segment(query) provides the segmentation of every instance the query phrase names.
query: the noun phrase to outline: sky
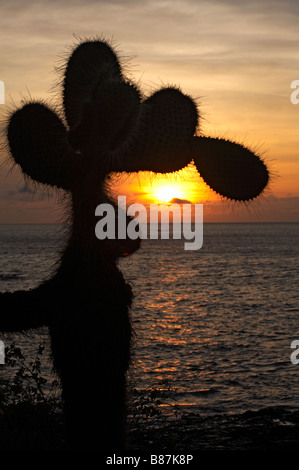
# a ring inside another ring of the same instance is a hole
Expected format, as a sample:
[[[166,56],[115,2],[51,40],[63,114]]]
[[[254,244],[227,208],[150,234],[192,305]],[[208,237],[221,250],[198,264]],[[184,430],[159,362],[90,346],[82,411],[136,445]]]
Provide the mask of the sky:
[[[0,104],[0,118],[3,130],[8,110],[30,96],[51,102],[59,97],[59,88],[54,86],[59,78],[55,68],[61,65],[78,38],[102,37],[113,41],[120,55],[126,62],[128,76],[139,84],[146,96],[164,85],[177,85],[186,93],[196,98],[201,116],[201,131],[203,135],[226,137],[243,143],[261,152],[273,175],[270,186],[261,199],[249,206],[232,204],[220,199],[206,187],[192,165],[172,177],[140,173],[123,179],[118,176],[114,183],[116,193],[127,195],[128,201],[147,203],[157,203],[172,199],[204,204],[204,222],[278,222],[299,221],[299,104],[291,103],[291,83],[299,78],[299,4],[297,0],[253,0],[249,2],[211,0],[129,0],[41,1],[0,0],[0,80],[5,84],[5,104]],[[7,155],[2,150],[0,172],[0,223],[52,223],[60,221],[61,213],[57,195],[42,187],[34,190],[25,183],[19,170],[6,163]]]

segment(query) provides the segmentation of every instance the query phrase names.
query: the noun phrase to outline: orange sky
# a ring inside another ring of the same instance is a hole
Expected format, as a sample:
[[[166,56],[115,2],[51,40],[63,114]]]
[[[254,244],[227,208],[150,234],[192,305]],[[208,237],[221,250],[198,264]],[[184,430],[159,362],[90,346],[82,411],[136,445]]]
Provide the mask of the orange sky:
[[[34,98],[53,99],[52,87],[57,77],[53,71],[61,53],[73,43],[73,33],[85,37],[100,35],[114,39],[122,56],[129,56],[128,71],[130,77],[137,81],[146,95],[164,84],[179,85],[183,91],[197,99],[201,115],[201,130],[203,134],[235,139],[261,151],[274,173],[269,192],[249,209],[221,201],[203,183],[192,165],[172,176],[150,175],[141,173],[120,179],[119,174],[113,183],[116,193],[127,195],[129,202],[158,203],[171,197],[204,204],[204,220],[208,222],[242,221],[299,221],[299,106],[291,103],[291,82],[299,78],[298,71],[299,31],[298,27],[299,9],[297,0],[260,0],[245,4],[232,0],[210,2],[190,0],[137,2],[133,0],[117,1],[30,1],[12,0],[1,3],[0,36],[0,78],[5,84],[5,105],[0,105],[1,120],[12,102],[19,103],[22,96],[30,94]],[[34,194],[31,189],[26,187],[18,170],[8,173],[8,167],[0,168],[0,223],[53,222],[59,220],[60,213],[55,196],[42,188]]]

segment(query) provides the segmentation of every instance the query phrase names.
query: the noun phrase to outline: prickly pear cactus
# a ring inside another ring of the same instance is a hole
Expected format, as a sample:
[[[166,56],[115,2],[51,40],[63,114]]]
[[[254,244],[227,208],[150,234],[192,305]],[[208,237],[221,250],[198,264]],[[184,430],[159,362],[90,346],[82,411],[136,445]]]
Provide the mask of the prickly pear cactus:
[[[72,448],[115,450],[123,445],[125,414],[126,372],[130,361],[131,327],[129,311],[133,293],[117,267],[117,258],[134,252],[139,246],[139,240],[97,240],[94,233],[95,209],[99,203],[111,202],[105,190],[105,179],[112,172],[135,172],[146,170],[165,173],[179,170],[193,159],[199,172],[209,186],[224,197],[245,201],[257,197],[268,183],[268,171],[262,160],[243,146],[221,139],[214,139],[195,135],[199,122],[199,114],[193,99],[174,87],[163,88],[145,99],[136,85],[126,78],[117,55],[107,43],[100,41],[88,41],[80,44],[74,49],[65,67],[63,83],[63,107],[58,114],[42,102],[29,102],[12,114],[8,122],[7,135],[11,155],[26,176],[37,182],[64,190],[69,194],[71,202],[69,213],[70,229],[67,242],[55,275],[34,290],[0,294],[1,315],[0,331],[22,331],[46,325],[50,331],[54,366],[61,379],[68,431],[68,445]]]

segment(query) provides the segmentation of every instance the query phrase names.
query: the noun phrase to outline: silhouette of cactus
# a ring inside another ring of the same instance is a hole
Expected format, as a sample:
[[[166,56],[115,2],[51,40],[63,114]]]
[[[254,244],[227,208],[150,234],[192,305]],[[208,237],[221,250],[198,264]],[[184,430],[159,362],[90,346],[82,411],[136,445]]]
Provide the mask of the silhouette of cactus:
[[[54,367],[60,376],[69,434],[69,446],[75,448],[117,449],[122,446],[124,433],[126,374],[130,361],[131,327],[129,311],[132,300],[132,292],[117,266],[118,258],[134,252],[139,248],[139,240],[97,240],[94,233],[96,205],[105,202],[114,203],[106,193],[105,178],[112,172],[135,172],[146,170],[165,173],[181,169],[193,159],[199,172],[209,186],[223,196],[236,200],[251,200],[262,192],[268,181],[268,171],[261,159],[243,146],[225,140],[193,135],[198,127],[199,115],[194,101],[175,87],[165,87],[145,99],[137,86],[125,77],[117,55],[107,43],[95,40],[81,43],[73,51],[66,65],[63,83],[63,118],[41,102],[28,102],[10,116],[7,131],[8,142],[11,154],[26,176],[37,182],[65,190],[70,196],[70,231],[67,243],[54,276],[31,290],[0,294],[1,315],[0,331],[22,331],[47,325],[50,333]]]

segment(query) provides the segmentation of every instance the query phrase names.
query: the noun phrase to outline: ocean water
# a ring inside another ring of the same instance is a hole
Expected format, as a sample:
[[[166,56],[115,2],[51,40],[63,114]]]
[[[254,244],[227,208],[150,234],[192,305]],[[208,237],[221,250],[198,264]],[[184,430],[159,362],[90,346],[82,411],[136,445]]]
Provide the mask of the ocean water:
[[[141,249],[132,256],[121,261],[119,266],[132,285],[135,295],[131,316],[135,333],[133,349],[133,363],[130,373],[135,387],[140,391],[144,390],[165,389],[167,397],[161,405],[169,414],[175,405],[181,409],[195,411],[204,415],[240,413],[272,406],[284,406],[299,410],[299,365],[291,363],[291,342],[299,339],[299,304],[298,293],[299,223],[253,223],[249,224],[204,224],[202,249],[195,251],[185,251],[183,240],[144,240]],[[63,243],[61,227],[57,225],[0,225],[0,292],[32,288],[48,275]],[[13,342],[30,357],[39,341],[47,338],[47,332],[40,332],[31,338],[14,335],[0,335],[6,346]],[[51,362],[47,358],[43,373],[47,377],[51,377]],[[10,313],[1,311],[1,315]]]

